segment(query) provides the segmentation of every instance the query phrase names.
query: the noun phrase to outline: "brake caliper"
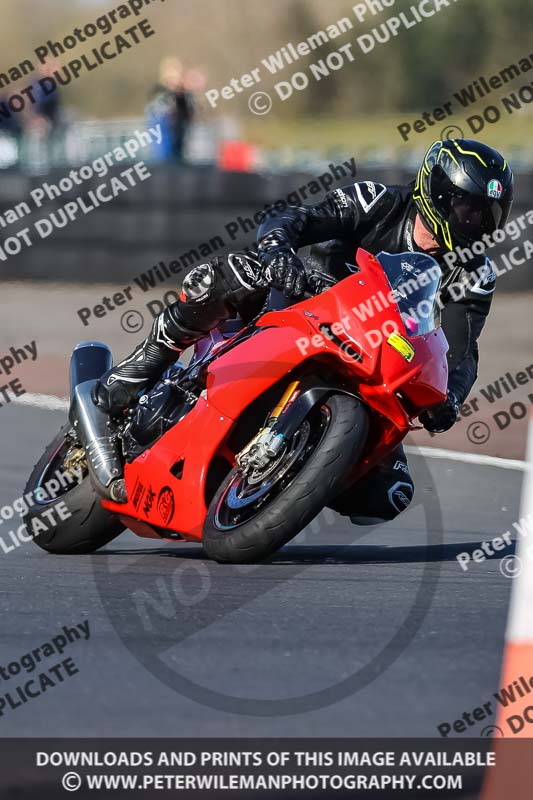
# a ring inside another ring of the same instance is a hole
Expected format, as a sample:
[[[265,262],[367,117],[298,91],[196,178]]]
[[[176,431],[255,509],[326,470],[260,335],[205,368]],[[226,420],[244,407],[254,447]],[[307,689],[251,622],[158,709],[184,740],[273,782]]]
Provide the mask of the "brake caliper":
[[[283,435],[277,433],[269,428],[263,428],[252,440],[236,457],[236,461],[245,474],[249,471],[262,470],[266,468],[274,458],[278,456],[283,447],[285,439]]]
[[[251,441],[236,457],[237,463],[244,473],[260,471],[267,469],[275,459],[279,458],[286,443],[285,435],[276,431],[276,424],[279,418],[290,403],[294,400],[298,393],[299,382],[295,381],[288,386],[281,399],[270,415],[265,427],[261,429]]]

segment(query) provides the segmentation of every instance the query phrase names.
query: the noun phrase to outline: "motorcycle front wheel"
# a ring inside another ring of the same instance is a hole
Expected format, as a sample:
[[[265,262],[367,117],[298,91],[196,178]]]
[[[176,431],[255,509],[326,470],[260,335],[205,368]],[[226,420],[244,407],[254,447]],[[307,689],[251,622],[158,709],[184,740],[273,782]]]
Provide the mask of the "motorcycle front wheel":
[[[365,407],[354,397],[343,394],[333,394],[312,409],[279,458],[264,474],[244,475],[239,468],[233,468],[219,488],[208,509],[203,532],[203,546],[208,556],[221,563],[252,563],[264,560],[297,535],[327,504],[341,489],[344,478],[359,457],[366,440],[368,425],[368,416]]]

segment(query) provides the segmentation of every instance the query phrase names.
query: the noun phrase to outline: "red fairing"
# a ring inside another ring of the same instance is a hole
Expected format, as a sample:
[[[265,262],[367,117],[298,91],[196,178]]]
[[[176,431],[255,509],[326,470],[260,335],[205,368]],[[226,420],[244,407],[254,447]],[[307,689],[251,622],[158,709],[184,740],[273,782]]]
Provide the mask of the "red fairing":
[[[266,313],[256,324],[257,332],[217,358],[208,367],[206,390],[193,409],[151,447],[124,469],[129,503],[120,505],[104,501],[104,506],[131,521],[131,527],[140,535],[161,535],[162,530],[181,534],[186,539],[201,541],[206,511],[207,476],[216,456],[232,464],[235,455],[228,444],[228,439],[244,411],[266,391],[290,376],[303,365],[312,366],[318,378],[326,365],[330,375],[333,368],[338,376],[337,385],[359,396],[373,412],[369,441],[360,463],[354,466],[354,475],[362,474],[381,459],[404,438],[421,410],[445,399],[447,380],[447,341],[440,327],[425,336],[412,337],[408,335],[383,268],[375,257],[360,249],[356,259],[361,270],[320,295],[303,301],[286,310]],[[395,332],[408,342],[399,346],[413,349],[408,358],[388,342]],[[264,421],[257,419],[257,430]]]

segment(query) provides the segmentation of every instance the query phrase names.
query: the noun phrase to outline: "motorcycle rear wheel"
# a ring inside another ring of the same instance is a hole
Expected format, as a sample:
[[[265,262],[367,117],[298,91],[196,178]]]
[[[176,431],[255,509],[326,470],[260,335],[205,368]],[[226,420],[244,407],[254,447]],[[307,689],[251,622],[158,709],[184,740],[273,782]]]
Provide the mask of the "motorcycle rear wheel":
[[[55,498],[42,502],[35,502],[36,489],[43,488],[56,470],[63,470],[63,460],[68,448],[67,437],[72,425],[66,424],[47,448],[35,466],[27,483],[24,494],[31,493],[34,501],[23,518],[29,534],[33,529],[32,524],[39,519],[47,527],[47,531],[37,534],[33,540],[37,545],[49,553],[58,554],[90,554],[101,548],[119,535],[125,528],[116,516],[103,508],[99,497],[92,488],[88,475],[84,476],[80,483],[71,486],[65,485],[65,490]],[[54,523],[50,528],[41,514],[48,509],[54,509],[59,503],[63,503],[62,513],[53,513]],[[64,511],[65,506],[68,511],[69,517]]]

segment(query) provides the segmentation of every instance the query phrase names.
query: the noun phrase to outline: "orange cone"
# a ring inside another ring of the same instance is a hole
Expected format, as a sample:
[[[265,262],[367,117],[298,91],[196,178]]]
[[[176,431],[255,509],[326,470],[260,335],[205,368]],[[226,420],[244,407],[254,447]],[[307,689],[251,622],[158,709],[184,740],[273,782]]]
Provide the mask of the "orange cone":
[[[518,536],[516,555],[502,560],[502,569],[508,576],[514,576],[500,686],[497,717],[493,750],[496,754],[496,766],[489,770],[482,796],[483,800],[531,800],[533,796],[533,417],[529,425],[527,456],[527,466],[522,493],[521,518],[517,526]]]

